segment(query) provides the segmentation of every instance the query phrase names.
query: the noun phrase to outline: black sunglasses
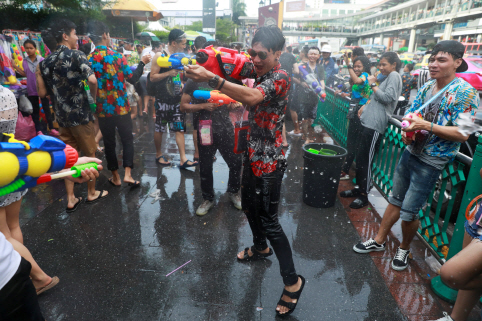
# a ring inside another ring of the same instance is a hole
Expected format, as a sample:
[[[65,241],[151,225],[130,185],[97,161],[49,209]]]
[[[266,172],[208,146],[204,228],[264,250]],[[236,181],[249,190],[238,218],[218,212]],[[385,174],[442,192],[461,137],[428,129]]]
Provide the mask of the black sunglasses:
[[[248,53],[251,57],[253,60],[258,55],[261,60],[265,60],[268,56],[268,53],[263,51],[257,52],[253,49],[249,49],[248,52]]]

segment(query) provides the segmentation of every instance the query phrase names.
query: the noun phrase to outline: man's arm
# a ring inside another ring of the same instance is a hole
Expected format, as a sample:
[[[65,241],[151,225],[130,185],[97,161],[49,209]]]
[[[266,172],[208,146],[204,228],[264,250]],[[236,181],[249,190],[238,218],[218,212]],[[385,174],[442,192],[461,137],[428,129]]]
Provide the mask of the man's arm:
[[[249,106],[254,106],[262,102],[264,98],[263,94],[257,89],[239,85],[226,81],[224,85],[220,91],[233,99],[242,103]],[[191,79],[197,82],[206,82],[215,76],[215,74],[198,65],[189,65],[184,68],[186,72],[186,76]],[[218,88],[222,82],[221,78],[218,83]]]
[[[195,104],[190,104],[192,98],[189,94],[183,93],[183,94],[181,98],[180,108],[181,112],[192,113],[197,112],[201,110],[207,110],[211,112],[215,110],[218,106],[219,105],[211,103]]]
[[[88,77],[88,81],[91,95],[94,101],[96,101],[97,90],[98,84],[97,85],[97,80],[94,74],[93,74]]]
[[[435,135],[445,140],[457,142],[465,142],[469,137],[469,135],[465,136],[460,133],[457,126],[444,126],[433,124],[433,131],[432,128],[432,123],[424,120],[416,116],[412,118],[404,117],[403,120],[407,120],[411,122],[410,126],[401,130],[412,132],[410,131],[425,130],[431,132]]]
[[[130,75],[125,75],[126,80],[130,83],[133,84],[137,83],[142,75],[144,70],[144,66],[148,63],[149,63],[151,56],[149,55],[145,55],[139,63],[135,71],[134,72],[129,74]],[[126,63],[123,67],[125,69],[130,69],[125,59],[124,57],[123,59]]]
[[[178,74],[179,70],[173,69],[167,72],[161,73],[159,73],[160,69],[161,69],[157,63],[157,59],[162,56],[160,53],[156,53],[152,61],[151,67],[150,80],[152,82],[158,82],[168,77],[174,77]]]
[[[40,64],[38,64],[36,70],[36,78],[37,88],[37,92],[40,98],[44,98],[48,95],[47,91],[43,78],[41,74],[40,68]]]

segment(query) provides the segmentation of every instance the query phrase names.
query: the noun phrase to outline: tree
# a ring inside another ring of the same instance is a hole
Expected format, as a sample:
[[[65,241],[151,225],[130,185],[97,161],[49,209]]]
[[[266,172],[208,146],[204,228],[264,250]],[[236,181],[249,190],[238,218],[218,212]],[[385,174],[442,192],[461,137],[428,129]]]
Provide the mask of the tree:
[[[190,25],[185,26],[185,30],[191,31],[202,32],[203,27],[203,23],[200,19],[200,21],[195,21]]]
[[[231,42],[235,41],[235,27],[236,27],[233,21],[232,21],[219,18],[216,21],[216,40],[218,40],[222,42],[227,44]]]
[[[242,16],[246,16],[246,4],[240,0],[232,0],[233,8],[233,15],[232,20],[235,24],[240,25],[239,17]]]

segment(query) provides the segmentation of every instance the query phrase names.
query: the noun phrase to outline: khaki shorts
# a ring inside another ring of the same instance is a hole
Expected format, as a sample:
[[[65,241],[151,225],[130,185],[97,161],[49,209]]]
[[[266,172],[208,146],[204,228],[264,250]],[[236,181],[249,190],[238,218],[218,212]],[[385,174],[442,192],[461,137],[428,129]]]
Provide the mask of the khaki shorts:
[[[69,145],[75,149],[79,152],[81,151],[84,155],[90,157],[94,157],[97,147],[95,140],[95,131],[93,122],[89,122],[88,124],[65,128],[60,126],[59,133],[59,139],[63,141],[64,143]]]

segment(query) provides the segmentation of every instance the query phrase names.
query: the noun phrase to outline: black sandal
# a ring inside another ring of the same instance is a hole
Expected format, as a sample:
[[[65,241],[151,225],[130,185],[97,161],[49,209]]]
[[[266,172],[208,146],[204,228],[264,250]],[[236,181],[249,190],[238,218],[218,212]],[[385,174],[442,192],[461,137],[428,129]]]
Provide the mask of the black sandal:
[[[302,284],[300,288],[297,292],[290,292],[283,288],[283,292],[277,304],[288,308],[290,310],[287,312],[282,314],[277,311],[276,309],[276,314],[281,317],[283,317],[289,315],[294,311],[296,307],[299,302],[299,298],[303,290],[305,283],[306,282],[304,277],[300,275],[297,276],[302,280]],[[283,301],[282,298],[284,294],[292,299],[297,299],[296,303]]]
[[[248,252],[249,248],[247,246],[244,251],[244,255],[242,259],[241,260],[238,256],[237,259],[239,261],[246,262],[259,260],[262,259],[266,258],[272,255],[273,253],[272,249],[270,247],[268,253],[261,253],[254,248],[252,245],[251,250],[253,254],[252,256],[249,256]]]
[[[344,192],[340,192],[340,197],[347,198],[356,197],[360,195],[361,195],[360,189],[356,188],[355,189],[343,191]]]

